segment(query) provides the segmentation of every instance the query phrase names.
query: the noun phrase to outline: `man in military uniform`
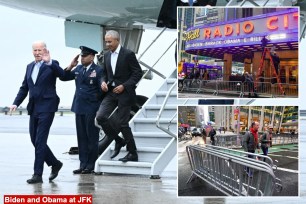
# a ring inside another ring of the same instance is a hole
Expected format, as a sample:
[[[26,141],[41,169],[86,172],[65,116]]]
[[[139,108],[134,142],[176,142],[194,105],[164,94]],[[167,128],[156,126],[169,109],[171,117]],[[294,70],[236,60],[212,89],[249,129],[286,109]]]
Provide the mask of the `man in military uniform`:
[[[63,81],[75,80],[76,89],[71,109],[75,114],[76,125],[80,164],[79,168],[73,171],[74,174],[88,174],[93,172],[94,168],[95,162],[98,157],[99,127],[98,129],[95,125],[95,116],[102,100],[101,80],[102,74],[102,68],[94,63],[94,58],[97,51],[84,46],[80,46],[81,52],[72,61],[70,65],[66,68],[64,77],[60,78]],[[77,66],[79,55],[81,56],[81,65]]]

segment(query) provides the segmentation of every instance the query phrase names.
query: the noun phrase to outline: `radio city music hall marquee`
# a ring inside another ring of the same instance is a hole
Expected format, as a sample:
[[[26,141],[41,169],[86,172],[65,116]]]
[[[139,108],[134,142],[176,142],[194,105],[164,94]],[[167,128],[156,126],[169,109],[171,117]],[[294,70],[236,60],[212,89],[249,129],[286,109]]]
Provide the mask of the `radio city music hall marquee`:
[[[261,44],[261,40],[264,36],[268,36],[271,41],[275,42],[298,41],[298,24],[299,16],[298,9],[289,9],[271,13],[246,18],[238,19],[226,22],[221,22],[213,24],[195,27],[188,29],[188,31],[184,33],[184,39],[186,42],[186,50],[203,48],[211,48],[231,46],[248,45]]]

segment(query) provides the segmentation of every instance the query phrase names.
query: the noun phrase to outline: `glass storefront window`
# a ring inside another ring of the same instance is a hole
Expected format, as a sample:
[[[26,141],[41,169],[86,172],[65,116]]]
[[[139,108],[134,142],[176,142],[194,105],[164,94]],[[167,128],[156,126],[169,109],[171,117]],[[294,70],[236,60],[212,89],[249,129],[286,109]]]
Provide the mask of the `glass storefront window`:
[[[289,83],[292,84],[298,84],[297,78],[298,74],[298,70],[297,66],[291,66],[289,69]]]

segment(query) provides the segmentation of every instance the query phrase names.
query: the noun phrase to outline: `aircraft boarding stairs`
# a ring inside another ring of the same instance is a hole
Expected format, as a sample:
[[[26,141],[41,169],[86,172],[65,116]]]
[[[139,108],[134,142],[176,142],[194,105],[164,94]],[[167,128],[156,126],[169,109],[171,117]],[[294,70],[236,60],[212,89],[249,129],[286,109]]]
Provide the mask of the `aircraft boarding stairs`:
[[[107,173],[130,174],[150,175],[151,178],[159,178],[159,176],[165,168],[177,153],[177,104],[182,102],[184,100],[177,100],[176,75],[176,69],[164,82],[157,92],[149,99],[147,101],[137,113],[130,121],[130,126],[132,130],[136,144],[138,153],[139,162],[130,162],[124,163],[117,160],[123,157],[127,154],[126,147],[122,148],[119,155],[113,159],[110,159],[115,147],[115,141],[110,145],[96,161],[95,170],[96,173]],[[170,130],[175,135],[174,137],[159,129],[156,124],[158,115],[164,101],[168,93],[170,94],[160,119],[160,126]],[[169,92],[171,86],[173,90]]]

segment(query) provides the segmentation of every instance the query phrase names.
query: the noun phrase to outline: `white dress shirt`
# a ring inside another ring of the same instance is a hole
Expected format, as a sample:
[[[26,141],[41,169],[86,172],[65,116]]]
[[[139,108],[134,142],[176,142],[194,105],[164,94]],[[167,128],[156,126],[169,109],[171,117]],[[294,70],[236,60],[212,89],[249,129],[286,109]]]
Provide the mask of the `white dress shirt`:
[[[115,71],[118,58],[118,57],[121,47],[120,43],[117,48],[114,52],[111,52],[111,65],[113,73],[113,75],[115,75]],[[112,86],[115,86],[115,84],[113,81]]]

